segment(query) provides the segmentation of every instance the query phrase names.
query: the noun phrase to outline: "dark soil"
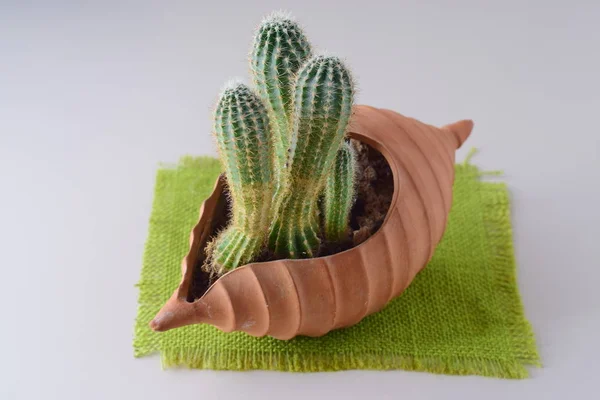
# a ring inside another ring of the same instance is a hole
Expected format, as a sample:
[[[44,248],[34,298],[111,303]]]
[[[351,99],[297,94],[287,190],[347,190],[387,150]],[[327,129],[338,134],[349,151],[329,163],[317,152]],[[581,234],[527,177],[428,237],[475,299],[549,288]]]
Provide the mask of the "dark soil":
[[[380,228],[390,207],[394,189],[392,172],[389,165],[381,153],[364,143],[351,139],[352,144],[356,152],[357,160],[357,197],[351,212],[348,239],[342,243],[324,243],[319,250],[318,256],[331,255],[354,247],[365,241]],[[193,278],[187,300],[192,301],[201,297],[217,278],[204,271],[202,267],[206,259],[205,251],[201,251],[195,264]],[[226,206],[227,212],[218,212],[218,217],[212,220],[211,231],[214,235],[226,226],[230,213],[229,196],[222,196],[227,202]],[[266,251],[255,261],[260,262],[274,260],[274,256]]]
[[[352,210],[350,223],[353,230],[353,245],[355,246],[363,242],[380,228],[389,210],[394,192],[393,175],[390,167],[383,155],[370,146],[358,141],[352,140],[357,155],[358,175],[357,183],[358,187],[358,194],[356,202]]]
[[[350,228],[348,240],[343,243],[325,243],[319,251],[319,256],[330,255],[355,247],[366,240],[380,228],[388,212],[394,191],[392,171],[384,156],[367,144],[351,139],[352,144],[356,152],[357,160],[357,197],[350,216]]]

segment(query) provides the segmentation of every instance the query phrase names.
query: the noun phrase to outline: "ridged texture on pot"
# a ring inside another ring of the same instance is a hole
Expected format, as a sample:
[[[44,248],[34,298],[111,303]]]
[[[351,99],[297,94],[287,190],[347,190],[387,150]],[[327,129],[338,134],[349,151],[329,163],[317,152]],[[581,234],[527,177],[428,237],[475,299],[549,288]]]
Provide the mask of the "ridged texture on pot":
[[[469,135],[473,125],[471,121],[462,121],[440,128],[434,127],[391,111],[364,106],[356,106],[351,124],[350,136],[370,145],[382,153],[390,165],[394,179],[394,195],[386,218],[380,229],[366,241],[354,248],[331,256],[310,259],[286,260],[249,264],[224,275],[215,282],[201,298],[193,302],[186,302],[196,256],[208,238],[213,211],[223,212],[222,179],[218,181],[214,194],[202,205],[200,221],[192,233],[190,254],[183,261],[183,279],[178,289],[150,324],[152,329],[160,331],[195,323],[209,323],[226,332],[240,330],[255,336],[269,335],[279,339],[289,339],[297,335],[320,336],[334,329],[354,325],[366,316],[379,310],[404,290],[431,258],[437,244],[443,235],[451,206],[455,151]]]

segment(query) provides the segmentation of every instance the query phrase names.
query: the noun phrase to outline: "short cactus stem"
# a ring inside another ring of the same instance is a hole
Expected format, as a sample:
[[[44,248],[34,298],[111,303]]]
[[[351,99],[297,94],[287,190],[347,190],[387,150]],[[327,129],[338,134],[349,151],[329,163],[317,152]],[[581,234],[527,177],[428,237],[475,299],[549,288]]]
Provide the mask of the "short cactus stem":
[[[310,58],[311,48],[307,38],[298,24],[285,14],[275,13],[263,20],[256,33],[250,55],[250,65],[254,83],[268,110],[272,126],[274,153],[274,168],[276,185],[283,185],[285,180],[285,165],[287,161],[290,136],[290,127],[293,104],[293,89],[295,76],[303,64]]]
[[[299,258],[312,257],[317,253],[319,246],[318,200],[327,176],[333,165],[338,151],[343,142],[350,117],[353,100],[353,83],[349,72],[340,60],[335,57],[318,56],[308,61],[298,74],[294,95],[294,107],[288,164],[289,168],[289,180],[286,186],[283,201],[271,229],[269,237],[269,245],[278,257]]]
[[[318,198],[318,193],[306,193],[306,196],[296,196],[288,197],[280,209],[280,213],[273,224],[269,237],[269,246],[274,253],[280,257],[291,258],[309,258],[315,256],[320,244],[319,234],[320,226],[318,216],[318,203],[313,199]]]
[[[235,84],[226,88],[221,95],[215,113],[214,131],[220,158],[223,164],[232,206],[231,222],[227,228],[219,234],[210,246],[210,270],[219,273],[235,268],[248,262],[258,255],[265,242],[271,218],[271,204],[273,196],[273,182],[271,150],[271,138],[267,111],[260,98],[249,88],[242,84]]]
[[[354,150],[349,142],[345,142],[338,152],[334,166],[330,173],[328,174],[324,191],[323,209],[324,231],[326,240],[331,243],[342,242],[348,239],[350,212],[355,200],[356,193],[355,186],[356,163]]]
[[[235,226],[231,226],[219,234],[216,240],[209,244],[209,251],[211,255],[211,271],[219,275],[227,271],[248,263],[261,252],[264,246],[265,236],[262,232],[259,236],[250,236]]]

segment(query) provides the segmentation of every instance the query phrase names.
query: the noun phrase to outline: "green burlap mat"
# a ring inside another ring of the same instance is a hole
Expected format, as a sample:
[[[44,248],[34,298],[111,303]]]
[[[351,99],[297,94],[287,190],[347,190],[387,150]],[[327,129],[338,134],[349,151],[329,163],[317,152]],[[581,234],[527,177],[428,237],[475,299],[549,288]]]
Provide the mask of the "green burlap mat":
[[[324,371],[354,369],[402,369],[451,374],[475,374],[495,377],[522,378],[527,376],[526,365],[540,365],[531,327],[525,318],[516,283],[507,187],[502,183],[482,182],[480,170],[467,162],[456,166],[453,207],[445,235],[429,266],[419,274],[409,288],[382,311],[366,318],[354,327],[335,331],[321,338],[299,337],[289,341],[280,341],[269,338],[254,338],[239,332],[224,334],[211,326],[196,325],[160,333],[151,332],[148,323],[176,288],[180,279],[180,263],[188,249],[189,232],[197,220],[200,203],[210,194],[220,169],[217,159],[184,157],[177,166],[160,169],[157,174],[154,200],[139,287],[139,308],[135,328],[134,351],[136,357],[159,351],[164,367],[185,366],[194,368],[239,370],[256,369],[291,371]]]

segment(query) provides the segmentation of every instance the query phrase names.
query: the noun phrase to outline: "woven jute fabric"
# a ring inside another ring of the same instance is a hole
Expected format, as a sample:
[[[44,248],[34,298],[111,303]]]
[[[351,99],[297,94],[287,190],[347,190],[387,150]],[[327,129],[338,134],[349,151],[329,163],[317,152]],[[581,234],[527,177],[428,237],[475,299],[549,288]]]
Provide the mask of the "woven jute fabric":
[[[176,288],[181,278],[181,261],[187,252],[189,233],[197,220],[200,204],[211,192],[221,168],[217,159],[185,157],[175,166],[160,168],[157,174],[154,198],[139,287],[139,307],[135,327],[134,353],[137,357],[159,352],[164,367],[179,366],[206,369],[244,370],[255,369],[306,372],[358,369],[401,369],[460,375],[471,374],[508,378],[524,378],[528,375],[527,365],[540,365],[531,327],[525,318],[516,282],[516,270],[513,252],[508,191],[505,183],[484,182],[480,169],[467,162],[457,165],[453,205],[446,232],[431,261],[404,293],[381,311],[366,318],[355,326],[334,331],[321,338],[298,337],[289,341],[252,337],[240,332],[224,333],[211,326],[195,325],[160,333],[150,331],[148,323]]]

